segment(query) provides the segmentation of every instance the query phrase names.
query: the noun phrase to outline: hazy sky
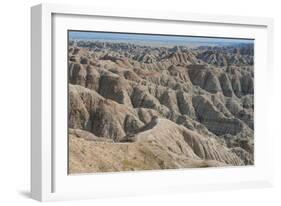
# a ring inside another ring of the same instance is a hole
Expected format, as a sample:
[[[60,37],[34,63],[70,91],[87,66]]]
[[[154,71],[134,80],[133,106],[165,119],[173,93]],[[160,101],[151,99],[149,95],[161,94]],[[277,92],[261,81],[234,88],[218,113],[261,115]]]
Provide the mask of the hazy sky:
[[[153,43],[166,44],[175,45],[198,44],[202,44],[202,45],[206,44],[208,45],[213,44],[217,45],[218,44],[223,44],[246,43],[254,43],[254,39],[241,39],[219,38],[202,37],[186,36],[176,36],[166,35],[140,34],[118,33],[103,32],[73,31],[69,31],[69,40],[85,40],[114,41],[134,43],[135,42],[147,43],[149,42]]]

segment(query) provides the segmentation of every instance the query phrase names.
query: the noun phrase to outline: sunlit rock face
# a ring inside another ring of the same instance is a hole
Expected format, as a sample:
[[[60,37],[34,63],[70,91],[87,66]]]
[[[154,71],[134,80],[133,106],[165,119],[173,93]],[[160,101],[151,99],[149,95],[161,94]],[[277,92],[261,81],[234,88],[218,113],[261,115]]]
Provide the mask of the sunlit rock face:
[[[249,165],[254,164],[254,59],[253,44],[237,44],[209,46],[183,46],[147,45],[135,43],[109,42],[81,40],[69,43],[68,88],[69,166],[70,173],[110,172],[119,171],[188,168]]]

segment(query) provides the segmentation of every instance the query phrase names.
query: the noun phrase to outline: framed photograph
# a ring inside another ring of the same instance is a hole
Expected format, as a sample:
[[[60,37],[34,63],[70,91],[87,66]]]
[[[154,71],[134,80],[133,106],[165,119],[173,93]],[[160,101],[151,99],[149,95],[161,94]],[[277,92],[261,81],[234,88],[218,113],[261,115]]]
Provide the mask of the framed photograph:
[[[226,16],[179,13],[174,12],[170,13],[110,9],[48,4],[42,4],[31,8],[32,83],[31,192],[33,198],[42,201],[106,197],[143,194],[234,189],[272,186],[273,170],[273,133],[268,128],[267,110],[270,106],[270,90],[273,71],[272,52],[273,38],[272,34],[273,22],[267,18]]]

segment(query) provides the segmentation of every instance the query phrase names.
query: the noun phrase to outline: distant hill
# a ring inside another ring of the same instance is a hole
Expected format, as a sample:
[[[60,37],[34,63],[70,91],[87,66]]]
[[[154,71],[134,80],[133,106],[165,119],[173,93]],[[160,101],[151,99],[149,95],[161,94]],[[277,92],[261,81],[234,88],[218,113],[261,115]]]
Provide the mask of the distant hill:
[[[69,42],[69,103],[68,120],[70,131],[69,157],[70,173],[100,172],[157,169],[166,169],[239,165],[254,165],[254,51],[253,44],[239,44],[215,46],[202,46],[190,48],[185,46],[159,47],[125,43],[81,40]]]

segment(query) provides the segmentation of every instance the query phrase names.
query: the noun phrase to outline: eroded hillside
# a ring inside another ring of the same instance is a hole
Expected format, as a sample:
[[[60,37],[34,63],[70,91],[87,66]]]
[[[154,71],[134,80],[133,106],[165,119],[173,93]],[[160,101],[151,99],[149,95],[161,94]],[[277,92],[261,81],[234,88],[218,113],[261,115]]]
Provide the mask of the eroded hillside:
[[[253,120],[254,98],[253,46],[249,45],[242,45],[222,47],[199,47],[195,48],[177,47],[153,47],[124,43],[119,43],[84,41],[70,42],[69,51],[69,130],[69,173],[78,173],[155,169],[166,169],[236,165],[250,165],[254,163],[254,124]]]

